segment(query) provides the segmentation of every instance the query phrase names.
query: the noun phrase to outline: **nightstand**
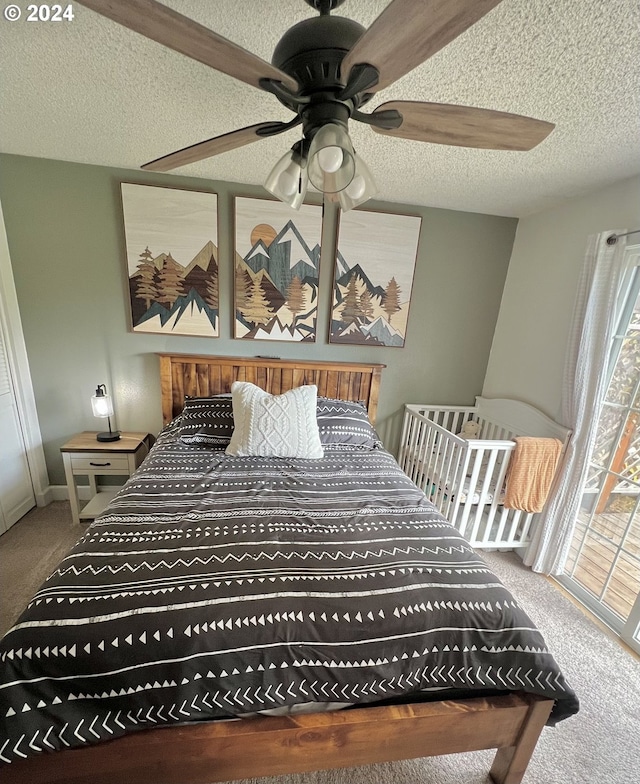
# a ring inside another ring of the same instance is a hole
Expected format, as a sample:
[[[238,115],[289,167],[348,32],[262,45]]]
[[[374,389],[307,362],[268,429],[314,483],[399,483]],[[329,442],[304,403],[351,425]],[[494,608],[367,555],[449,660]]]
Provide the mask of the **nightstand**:
[[[111,442],[97,442],[97,432],[86,431],[76,435],[60,448],[62,454],[72,514],[73,522],[78,524],[82,521],[92,520],[103,511],[121,487],[97,490],[96,476],[117,475],[130,477],[148,453],[154,439],[151,434],[136,432],[122,432],[119,440]],[[87,476],[92,497],[84,507],[80,508],[75,476]]]

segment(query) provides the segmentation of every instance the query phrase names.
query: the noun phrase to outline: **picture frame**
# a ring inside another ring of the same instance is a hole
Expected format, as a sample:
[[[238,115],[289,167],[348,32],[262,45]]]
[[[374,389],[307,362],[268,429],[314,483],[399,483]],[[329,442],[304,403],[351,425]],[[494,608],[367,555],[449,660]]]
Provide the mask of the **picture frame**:
[[[218,225],[218,198],[216,193],[160,186],[122,182],[121,191],[131,323],[131,330],[138,333],[214,337],[219,336]]]
[[[297,211],[282,202],[260,198],[236,196],[234,202],[234,338],[297,342],[316,342],[322,225],[322,205],[303,204]]]
[[[405,344],[411,296],[421,230],[422,219],[420,215],[380,212],[369,210],[352,210],[339,215],[337,223],[336,257],[334,269],[329,341],[333,344],[392,347],[402,348]]]

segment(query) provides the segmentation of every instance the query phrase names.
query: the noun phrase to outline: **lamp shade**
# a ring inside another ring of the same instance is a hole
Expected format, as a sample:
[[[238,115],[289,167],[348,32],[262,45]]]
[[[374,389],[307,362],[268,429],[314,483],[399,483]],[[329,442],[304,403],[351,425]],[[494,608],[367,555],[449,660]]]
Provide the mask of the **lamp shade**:
[[[310,143],[308,158],[308,177],[313,186],[324,193],[337,193],[346,188],[353,179],[355,172],[355,154],[348,134],[345,128],[335,123],[327,123],[318,129]]]
[[[264,187],[277,198],[295,209],[299,209],[304,199],[308,185],[307,170],[302,156],[294,148],[286,153],[275,165],[266,179]]]
[[[355,174],[352,180],[346,188],[338,193],[337,196],[342,211],[345,212],[359,205],[376,195],[377,191],[377,186],[373,177],[370,171],[364,162],[359,156],[355,155]]]
[[[114,412],[113,404],[110,396],[106,393],[106,389],[104,385],[99,385],[96,389],[96,393],[91,397],[92,410],[95,417],[104,418],[112,416]]]

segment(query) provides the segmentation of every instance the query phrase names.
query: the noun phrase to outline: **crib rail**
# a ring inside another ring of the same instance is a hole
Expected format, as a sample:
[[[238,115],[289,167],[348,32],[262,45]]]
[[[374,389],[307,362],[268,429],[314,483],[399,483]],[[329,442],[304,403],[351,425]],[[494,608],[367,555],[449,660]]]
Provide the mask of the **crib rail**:
[[[509,460],[515,447],[514,434],[509,429],[481,416],[475,407],[453,406],[428,406],[407,404],[405,408],[402,437],[398,460],[405,473],[420,487],[439,510],[467,539],[473,547],[481,549],[514,549],[526,545],[530,537],[533,514],[505,508],[502,503],[502,493]],[[466,439],[456,434],[470,418],[480,424],[480,439]]]

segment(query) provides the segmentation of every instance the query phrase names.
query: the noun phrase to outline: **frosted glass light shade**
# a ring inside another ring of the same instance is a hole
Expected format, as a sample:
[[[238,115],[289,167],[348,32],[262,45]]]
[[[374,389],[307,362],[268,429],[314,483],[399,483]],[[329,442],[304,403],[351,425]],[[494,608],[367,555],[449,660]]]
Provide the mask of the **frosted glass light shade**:
[[[345,128],[335,123],[327,123],[316,132],[311,141],[308,156],[308,173],[309,179],[313,186],[324,193],[336,193],[341,191],[349,185],[355,175],[355,154],[348,134]]]
[[[342,211],[345,212],[363,203],[377,194],[377,186],[372,174],[364,162],[359,156],[355,155],[355,174],[353,179],[348,186],[337,194],[338,200]]]
[[[276,164],[268,176],[264,184],[265,189],[277,198],[297,210],[301,205],[305,197],[308,185],[308,179],[306,167],[299,154],[295,153],[294,150],[289,150]]]
[[[96,394],[92,396],[91,400],[93,415],[100,418],[104,418],[112,416],[114,412],[113,404],[111,398],[104,390],[104,385],[100,385],[96,390]]]

